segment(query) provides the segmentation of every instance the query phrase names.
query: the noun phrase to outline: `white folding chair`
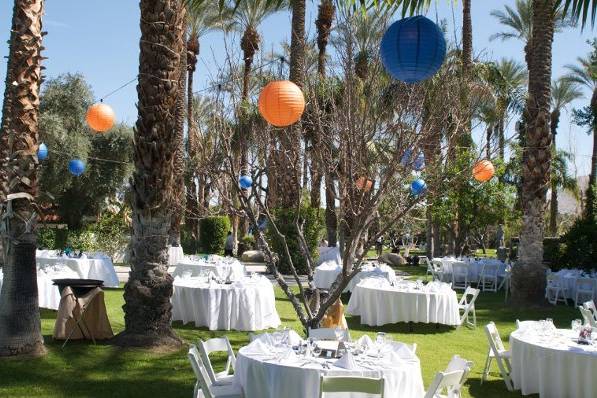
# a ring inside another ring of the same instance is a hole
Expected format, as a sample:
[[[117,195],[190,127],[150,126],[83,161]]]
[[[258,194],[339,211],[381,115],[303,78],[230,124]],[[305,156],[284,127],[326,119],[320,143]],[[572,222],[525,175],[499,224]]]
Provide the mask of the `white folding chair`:
[[[485,326],[485,330],[489,344],[489,348],[484,370],[482,375],[481,382],[485,381],[489,373],[492,359],[496,359],[500,372],[509,391],[513,391],[514,389],[510,374],[511,372],[511,365],[509,359],[511,355],[509,351],[505,349],[498,331],[494,323],[491,322]]]
[[[594,295],[594,280],[590,278],[577,278],[575,284],[576,291],[575,300],[575,306],[579,307],[579,298],[588,297],[588,299],[592,299]]]
[[[481,280],[480,284],[480,288],[484,291],[488,291],[497,292],[498,288],[498,273],[499,269],[497,264],[486,264],[483,266],[482,273],[480,279]]]
[[[231,384],[234,380],[234,376],[230,374],[230,369],[234,370],[236,362],[236,358],[228,338],[225,336],[220,338],[213,338],[206,341],[199,340],[199,344],[198,346],[202,361],[206,369],[211,382],[215,385]],[[226,352],[228,355],[225,370],[217,373],[214,370],[209,355],[215,352]]]
[[[595,304],[593,300],[591,300],[584,303],[583,302],[583,307],[591,312],[596,322],[597,320],[597,309]]]
[[[559,276],[553,273],[549,273],[546,278],[547,278],[546,290],[545,297],[549,303],[550,303],[556,306],[558,302],[562,302],[567,305],[566,293],[566,289],[561,283]]]
[[[320,378],[320,392],[319,397],[322,398],[324,393],[356,393],[373,394],[378,395],[382,398],[384,397],[384,379],[382,378],[356,377],[344,376],[322,376]]]
[[[189,349],[188,356],[189,359],[197,380],[194,389],[194,398],[242,398],[243,396],[242,392],[239,387],[233,384],[218,386],[212,384],[195,345],[191,345]]]
[[[460,261],[456,261],[452,263],[452,285],[453,289],[460,289],[465,290],[469,285],[468,273],[469,269],[467,263]]]
[[[443,270],[443,266],[441,260],[435,259],[434,258],[431,262],[432,270],[432,279],[435,280],[443,281],[445,275]]]
[[[454,355],[450,361],[444,373],[448,373],[460,370],[464,372],[457,391],[453,391],[453,397],[456,398],[456,397],[460,398],[462,388],[467,379],[473,364],[472,362],[467,360],[463,358],[458,355]]]
[[[460,321],[460,325],[466,324],[471,326],[476,327],[476,319],[475,302],[481,290],[473,288],[469,286],[466,289],[460,300],[459,305],[459,314],[461,310],[463,313]],[[469,316],[472,313],[473,322],[471,324]]]
[[[504,289],[505,295],[505,302],[507,302],[509,293],[510,293],[511,287],[511,283],[512,265],[510,264],[506,264],[506,267],[504,273],[503,278],[499,286],[498,285],[498,290]]]
[[[348,329],[330,328],[319,328],[313,329],[309,328],[308,332],[308,336],[316,340],[323,340],[351,342],[350,334]]]
[[[434,269],[428,257],[426,256],[419,256],[419,264],[424,264],[422,265],[426,267],[426,276],[427,276],[431,275],[433,279],[434,271]]]
[[[438,372],[429,387],[424,397],[425,398],[429,398],[446,397],[446,395],[442,395],[443,391],[447,391],[447,397],[454,397],[454,391],[458,391],[460,388],[460,383],[463,378],[464,374],[464,370],[457,370],[452,372]]]
[[[584,324],[587,325],[591,326],[593,328],[597,328],[597,321],[595,320],[591,311],[583,307],[578,307],[579,311],[580,311],[584,321]]]

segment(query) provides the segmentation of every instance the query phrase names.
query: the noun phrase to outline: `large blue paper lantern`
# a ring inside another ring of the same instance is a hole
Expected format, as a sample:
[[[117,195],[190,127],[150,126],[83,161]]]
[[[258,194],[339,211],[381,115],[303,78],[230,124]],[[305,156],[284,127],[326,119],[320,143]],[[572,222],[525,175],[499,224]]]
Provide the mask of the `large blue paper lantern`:
[[[85,164],[79,159],[72,159],[74,160],[70,160],[68,164],[68,168],[69,172],[75,176],[79,176],[82,175],[85,170]]]
[[[418,196],[425,192],[427,187],[426,188],[426,183],[421,179],[415,179],[411,184],[411,192],[414,196]]]
[[[239,180],[239,184],[242,189],[247,189],[251,188],[252,184],[252,180],[250,176],[246,175],[242,175]]]
[[[446,56],[446,42],[443,33],[437,25],[429,19],[423,16],[415,16],[402,19],[392,24],[387,30],[382,38],[380,50],[382,63],[389,74],[396,79],[408,83],[414,83],[422,81],[431,77],[439,70]]]
[[[48,156],[48,150],[47,146],[43,143],[41,143],[38,148],[38,159],[41,161],[45,160]]]

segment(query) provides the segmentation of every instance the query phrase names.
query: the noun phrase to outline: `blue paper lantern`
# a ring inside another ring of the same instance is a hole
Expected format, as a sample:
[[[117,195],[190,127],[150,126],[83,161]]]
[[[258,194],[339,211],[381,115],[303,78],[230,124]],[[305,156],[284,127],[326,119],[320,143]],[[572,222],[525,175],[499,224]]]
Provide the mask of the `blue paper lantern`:
[[[401,159],[400,163],[402,167],[406,167],[409,165],[412,154],[412,150],[409,148],[407,149],[406,149]]]
[[[41,143],[38,148],[38,159],[41,161],[45,160],[48,156],[48,150],[47,146],[43,143]]]
[[[246,175],[242,175],[239,180],[239,184],[242,189],[247,189],[251,188],[252,184],[252,180],[250,176]]]
[[[396,79],[408,83],[414,83],[422,81],[431,77],[439,70],[446,56],[446,42],[443,33],[437,25],[429,19],[423,16],[415,16],[402,19],[392,24],[387,30],[382,38],[380,50],[382,62],[387,72]]]
[[[85,164],[79,159],[72,159],[74,160],[70,160],[68,164],[68,168],[69,172],[75,176],[79,176],[82,175],[85,170]]]
[[[426,183],[421,179],[415,179],[411,184],[411,192],[414,196],[418,196],[425,192],[426,188]]]

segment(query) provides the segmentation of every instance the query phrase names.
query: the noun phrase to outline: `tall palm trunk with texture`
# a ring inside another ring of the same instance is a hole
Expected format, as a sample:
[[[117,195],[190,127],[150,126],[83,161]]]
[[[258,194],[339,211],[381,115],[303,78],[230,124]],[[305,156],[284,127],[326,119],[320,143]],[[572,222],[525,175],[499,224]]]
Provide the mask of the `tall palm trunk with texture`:
[[[280,207],[288,209],[294,208],[299,201],[300,193],[301,170],[300,166],[300,147],[301,133],[300,122],[283,130],[280,136],[280,151],[277,165],[279,173],[279,202]],[[292,8],[290,66],[290,80],[302,88],[304,84],[305,66],[305,23],[306,5],[305,0],[292,0],[291,3]]]
[[[585,213],[588,218],[592,218],[596,217],[597,208],[597,199],[596,201],[597,194],[596,189],[597,191],[597,88],[593,92],[591,100],[591,108],[593,115],[593,144],[591,162],[591,171],[590,169],[586,201],[586,209]]]
[[[124,294],[125,330],[115,338],[116,344],[134,346],[180,346],[180,341],[171,328],[172,308],[170,301],[173,290],[173,279],[168,272],[168,234],[171,217],[173,163],[176,146],[176,131],[177,125],[176,110],[180,94],[180,58],[184,52],[184,24],[185,14],[179,0],[140,0],[141,19],[140,58],[138,84],[138,116],[134,137],[134,156],[135,170],[131,181],[133,220],[131,267]]]
[[[558,235],[557,228],[558,204],[558,186],[556,178],[551,178],[551,187],[550,210],[550,218],[549,231],[551,236],[554,237]],[[559,125],[560,111],[559,109],[554,109],[551,113],[550,120],[551,131],[552,137],[552,150],[554,154],[556,150],[556,137],[558,125]]]
[[[174,176],[172,190],[174,200],[170,231],[169,244],[177,248],[181,243],[181,226],[184,215],[186,205],[185,186],[185,161],[184,138],[185,100],[187,95],[186,90],[187,69],[186,40],[183,48],[183,52],[180,56],[179,96],[176,107],[176,129],[175,142],[174,167]]]
[[[37,167],[39,96],[41,82],[42,18],[44,7],[44,0],[15,0],[13,11],[5,100],[1,136],[8,138],[1,143],[8,160],[2,166],[7,175],[8,188],[1,199],[2,238],[5,257],[3,286],[0,296],[0,356],[41,355],[45,353],[39,312],[36,264],[37,220],[38,215],[35,203],[38,191],[37,180]]]
[[[196,69],[197,59],[200,49],[199,38],[196,34],[188,37],[186,45],[187,51],[186,55],[187,57],[187,152],[188,156],[187,175],[187,187],[186,218],[185,223],[191,232],[192,238],[197,242],[199,238],[199,232],[197,219],[199,215],[199,205],[197,179],[201,179],[197,175],[196,167],[197,151],[197,144],[196,128],[194,119],[193,98],[194,100],[193,85],[194,73]]]
[[[525,114],[526,129],[525,138],[526,143],[523,156],[522,173],[523,180],[522,193],[523,221],[520,239],[518,264],[513,270],[513,300],[520,303],[536,303],[543,300],[545,285],[545,271],[542,263],[543,259],[544,217],[546,201],[546,193],[550,175],[551,146],[550,121],[550,103],[552,56],[552,47],[554,31],[554,0],[533,0],[532,37],[528,55],[529,85]]]

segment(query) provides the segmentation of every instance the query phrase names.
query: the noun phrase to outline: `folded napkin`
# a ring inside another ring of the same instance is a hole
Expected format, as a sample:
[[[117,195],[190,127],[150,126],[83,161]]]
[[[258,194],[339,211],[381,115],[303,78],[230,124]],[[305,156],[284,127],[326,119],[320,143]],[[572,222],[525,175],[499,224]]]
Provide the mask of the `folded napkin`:
[[[255,339],[255,340],[245,347],[243,351],[247,354],[254,355],[263,355],[271,353],[272,347],[260,339],[264,336],[262,335]]]
[[[357,342],[358,344],[362,346],[366,349],[371,347],[373,346],[373,342],[371,338],[367,335],[364,335],[358,339]]]
[[[334,366],[350,370],[358,369],[359,367],[355,360],[353,355],[349,352],[348,352],[336,361],[334,362]]]
[[[414,353],[412,351],[410,347],[403,343],[394,343],[392,349],[391,355],[395,355],[399,358],[403,360],[410,360],[415,358],[416,357]]]
[[[283,361],[292,361],[297,359],[297,355],[291,347],[286,347],[280,354],[278,357],[278,361],[282,362]]]

